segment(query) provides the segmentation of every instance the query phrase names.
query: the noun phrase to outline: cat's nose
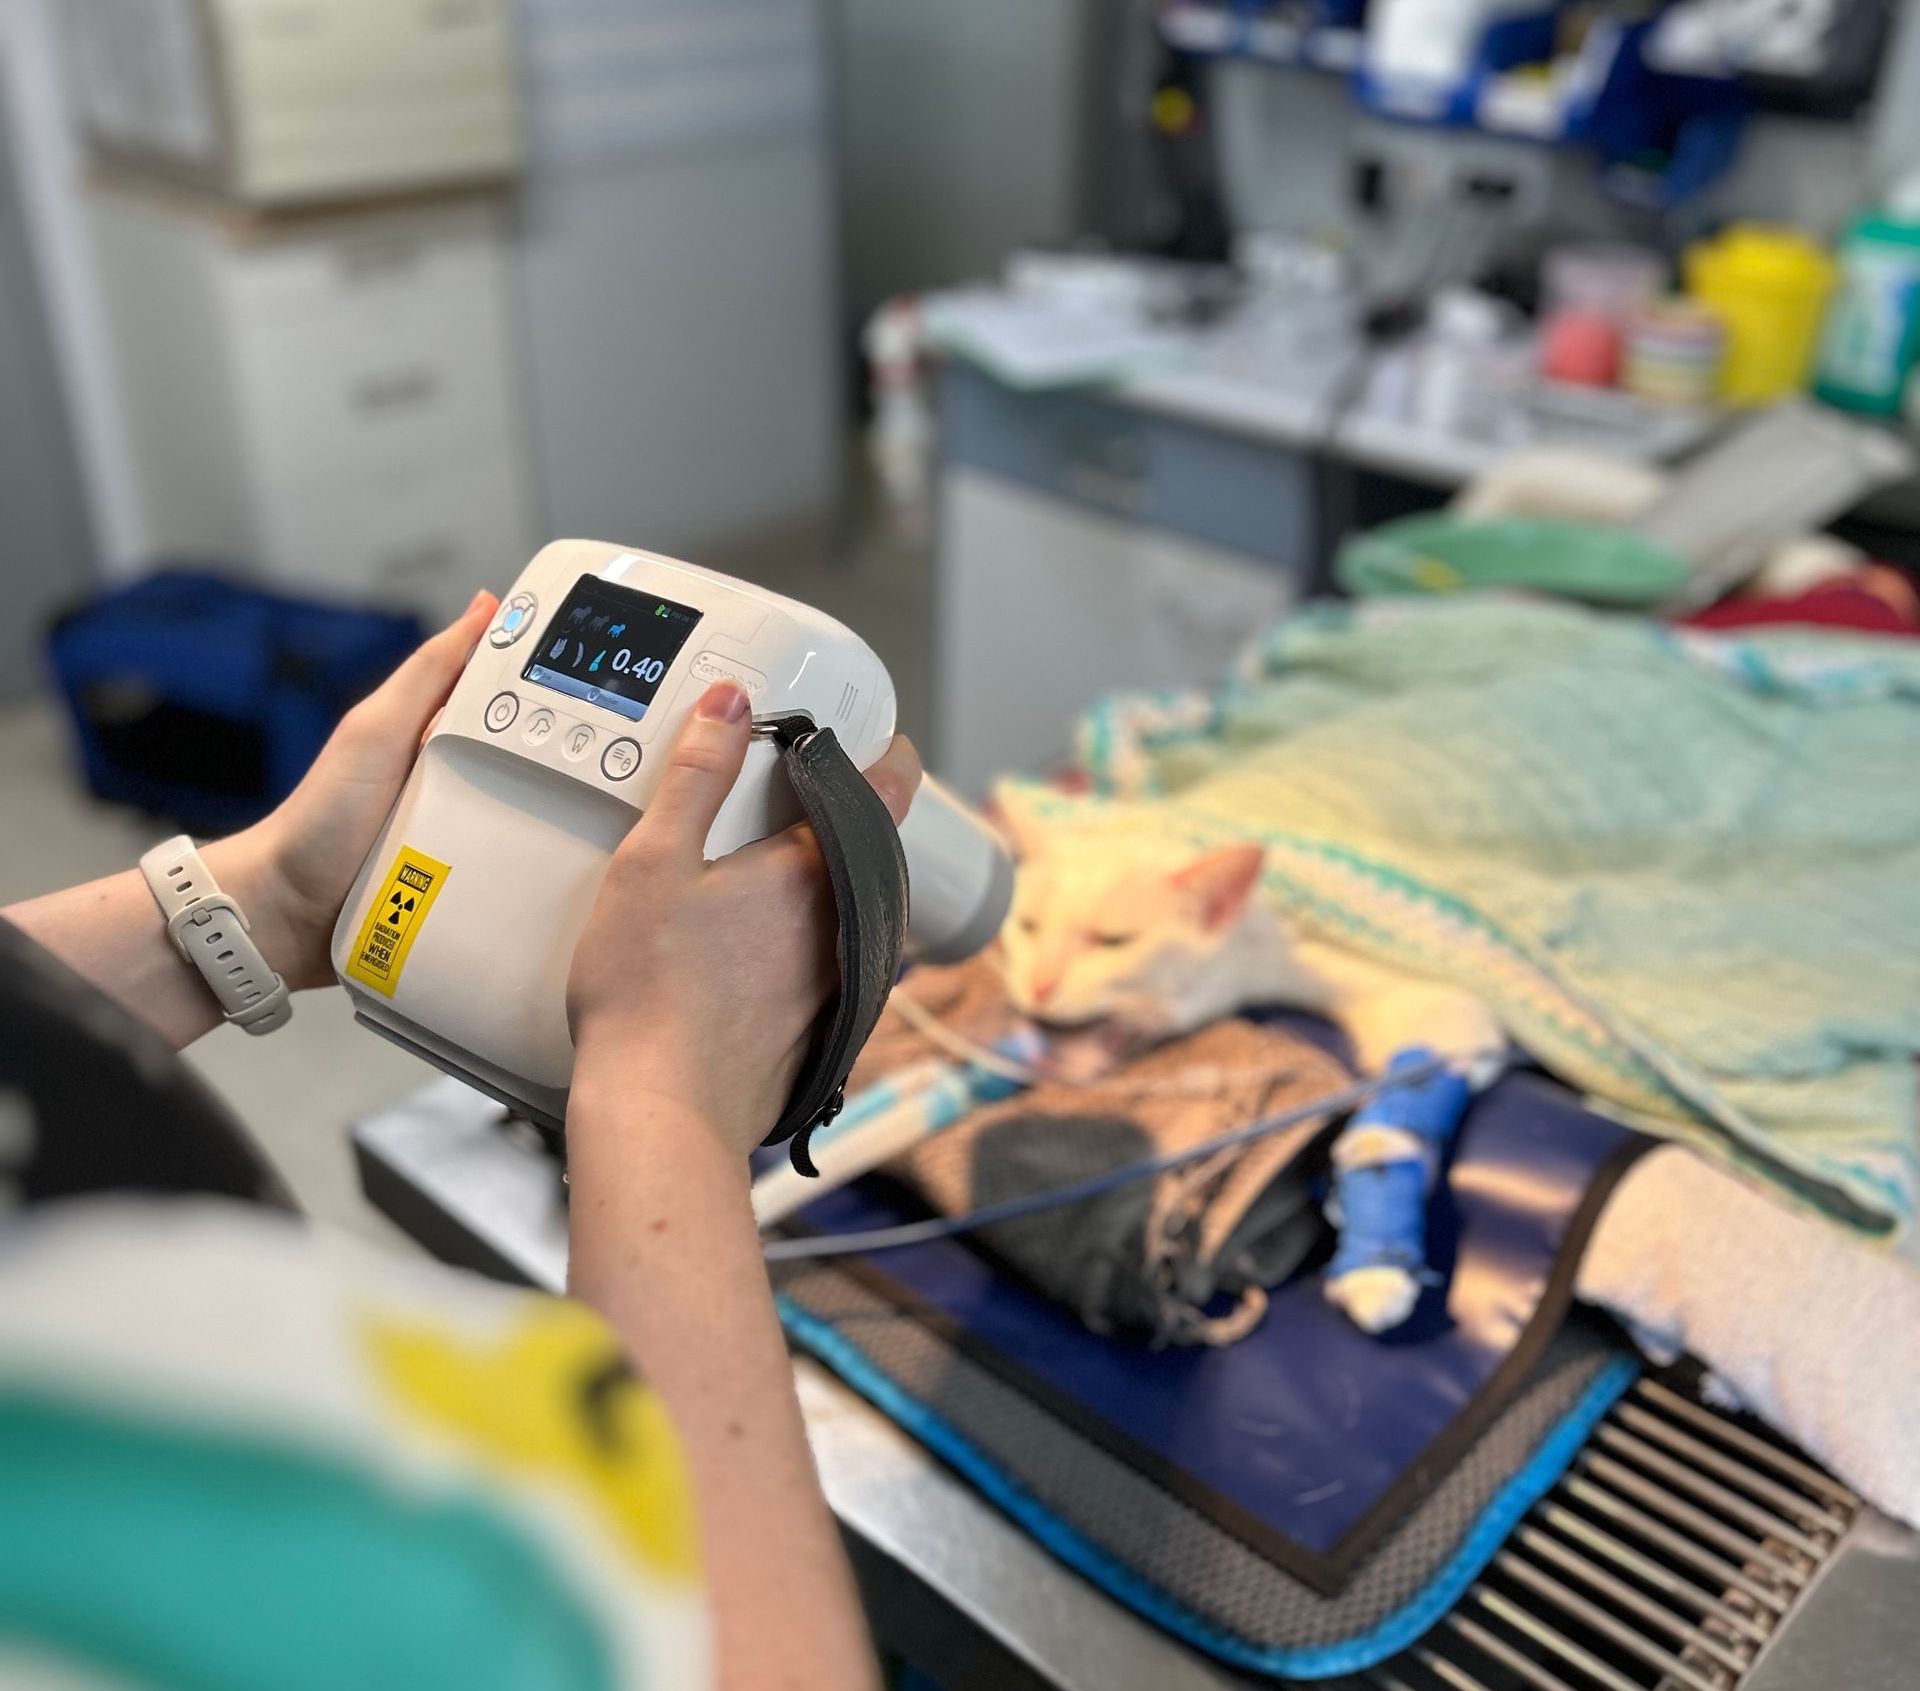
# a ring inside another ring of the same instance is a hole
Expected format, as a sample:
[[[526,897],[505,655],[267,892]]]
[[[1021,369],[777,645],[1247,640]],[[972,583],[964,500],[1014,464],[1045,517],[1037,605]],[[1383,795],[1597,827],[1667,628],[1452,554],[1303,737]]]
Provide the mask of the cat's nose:
[[[1038,979],[1033,984],[1032,995],[1036,1003],[1045,1004],[1051,999],[1059,983],[1057,975]]]

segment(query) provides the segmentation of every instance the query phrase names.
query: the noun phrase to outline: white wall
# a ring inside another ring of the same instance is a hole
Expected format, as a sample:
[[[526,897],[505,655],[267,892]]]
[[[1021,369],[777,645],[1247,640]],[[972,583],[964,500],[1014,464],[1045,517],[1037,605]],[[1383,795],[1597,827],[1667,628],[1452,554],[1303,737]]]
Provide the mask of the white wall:
[[[856,323],[888,295],[997,275],[1007,251],[1022,244],[1065,242],[1081,231],[1086,183],[1083,155],[1090,29],[1104,26],[1109,0],[837,0],[834,6],[847,309]]]
[[[821,0],[521,0],[530,148],[515,254],[524,341],[528,422],[546,532],[612,538],[716,562],[784,532],[822,531],[838,502],[843,407],[836,335],[836,205]]]
[[[14,130],[13,149],[58,366],[63,380],[96,542],[107,570],[124,574],[140,561],[132,554],[138,523],[130,462],[118,419],[103,308],[92,265],[81,200],[83,163],[67,110],[55,20],[57,0],[0,0],[0,77],[5,77]]]
[[[1920,0],[1901,0],[1899,15],[1881,81],[1869,131],[1872,167],[1876,186],[1884,188],[1920,168]]]
[[[770,530],[827,518],[838,496],[840,396],[833,350],[832,182],[823,139],[802,135],[655,156],[633,166],[548,172],[523,195],[516,253],[526,368],[525,392],[544,523],[549,533],[606,537],[701,558]]]

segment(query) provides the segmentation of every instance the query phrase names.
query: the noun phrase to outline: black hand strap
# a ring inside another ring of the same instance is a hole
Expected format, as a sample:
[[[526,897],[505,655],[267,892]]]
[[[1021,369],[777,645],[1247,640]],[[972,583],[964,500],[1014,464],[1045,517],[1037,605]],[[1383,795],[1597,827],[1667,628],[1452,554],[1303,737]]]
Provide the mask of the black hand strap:
[[[880,1016],[900,970],[909,910],[908,872],[898,833],[878,794],[845,753],[832,730],[819,728],[804,713],[756,719],[755,733],[774,739],[781,747],[785,770],[825,860],[837,912],[840,991],[816,1023],[809,1055],[782,1116],[764,1143],[790,1141],[793,1167],[804,1176],[816,1175],[807,1147],[813,1131],[833,1120],[845,1102],[845,1081]]]

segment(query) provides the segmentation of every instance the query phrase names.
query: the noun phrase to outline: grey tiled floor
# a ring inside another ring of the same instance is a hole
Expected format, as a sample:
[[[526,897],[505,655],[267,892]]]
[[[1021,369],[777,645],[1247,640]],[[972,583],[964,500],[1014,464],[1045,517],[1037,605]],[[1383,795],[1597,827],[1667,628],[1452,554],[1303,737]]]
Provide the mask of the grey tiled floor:
[[[225,1028],[195,1046],[187,1057],[266,1147],[309,1213],[367,1236],[403,1245],[403,1237],[363,1201],[353,1169],[346,1131],[353,1120],[431,1078],[423,1064],[355,1025],[339,992],[303,993],[290,1026],[262,1040]],[[45,701],[0,706],[0,905],[124,869],[167,830],[146,818],[95,803],[80,789],[61,722]],[[920,557],[880,539],[867,526],[863,541],[838,557],[823,543],[785,545],[723,565],[842,616],[876,647],[896,677],[903,727],[916,732],[923,722],[926,570]]]
[[[360,1197],[347,1141],[347,1126],[358,1115],[418,1085],[427,1075],[417,1060],[356,1027],[339,992],[301,994],[292,1023],[275,1034],[258,1040],[227,1027],[191,1047],[186,1058],[225,1099],[261,1142],[308,1212],[365,1236],[403,1243],[400,1235]],[[167,831],[162,825],[118,808],[99,805],[84,794],[72,774],[64,726],[45,705],[25,704],[0,713],[0,882],[0,905],[124,869]]]

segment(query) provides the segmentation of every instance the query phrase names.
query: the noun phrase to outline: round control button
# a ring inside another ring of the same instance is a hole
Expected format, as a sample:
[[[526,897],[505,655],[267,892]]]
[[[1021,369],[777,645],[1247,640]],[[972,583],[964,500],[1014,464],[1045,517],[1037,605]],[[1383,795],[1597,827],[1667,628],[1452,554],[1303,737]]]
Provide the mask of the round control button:
[[[521,702],[515,693],[504,691],[495,696],[488,705],[485,715],[486,726],[493,732],[503,732],[513,724],[519,713]]]
[[[631,776],[639,766],[641,759],[641,750],[633,739],[623,737],[614,741],[606,748],[601,760],[602,773],[611,780],[624,780]]]
[[[531,594],[520,593],[505,603],[489,639],[494,648],[503,648],[516,642],[531,629],[537,613],[537,602]]]
[[[594,729],[583,724],[577,724],[566,731],[563,741],[563,751],[568,760],[578,762],[589,756],[596,742]]]
[[[541,745],[552,736],[556,725],[555,713],[545,708],[534,712],[528,719],[523,736],[526,743],[533,746]]]

